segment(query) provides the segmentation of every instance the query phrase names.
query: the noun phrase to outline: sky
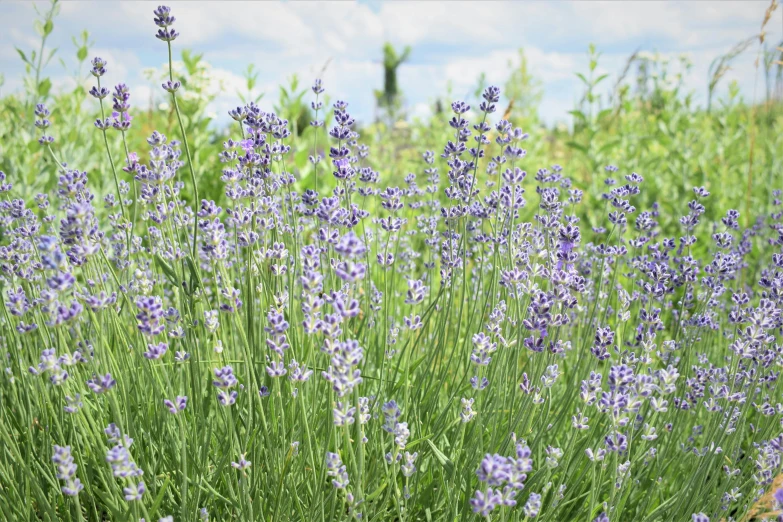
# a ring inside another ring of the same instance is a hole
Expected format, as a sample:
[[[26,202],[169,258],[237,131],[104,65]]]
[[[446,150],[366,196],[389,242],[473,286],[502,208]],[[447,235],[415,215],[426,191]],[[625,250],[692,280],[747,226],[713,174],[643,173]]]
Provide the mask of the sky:
[[[211,67],[210,76],[217,97],[208,110],[227,120],[226,111],[240,103],[237,92],[246,88],[242,73],[251,62],[260,73],[257,91],[265,93],[262,107],[277,99],[278,86],[297,73],[306,86],[320,75],[331,98],[349,101],[352,114],[360,121],[372,120],[375,110],[374,90],[383,86],[382,47],[387,40],[399,48],[410,44],[413,50],[409,60],[400,67],[398,77],[409,115],[426,117],[437,97],[446,97],[448,88],[454,100],[471,97],[481,72],[489,83],[502,86],[510,74],[509,63],[523,47],[532,73],[544,86],[540,117],[549,124],[570,121],[568,113],[583,91],[575,72],[587,70],[587,47],[592,42],[602,54],[598,69],[616,79],[633,51],[651,52],[674,61],[685,53],[693,65],[685,80],[686,89],[694,92],[696,101],[705,104],[710,62],[742,40],[758,34],[768,2],[743,1],[483,2],[390,1],[370,0],[355,2],[172,2],[179,37],[174,43],[175,54],[184,47],[202,54]],[[64,1],[50,40],[66,64],[54,60],[46,70],[56,89],[72,88],[76,52],[71,39],[86,29],[94,45],[89,52],[109,60],[107,82],[129,84],[134,102],[147,104],[153,94],[162,98],[160,87],[146,78],[143,70],[162,66],[167,59],[165,43],[154,39],[153,2],[90,2]],[[28,52],[40,44],[32,24],[36,13],[32,2],[0,2],[0,72],[5,78],[0,94],[22,89],[24,68],[15,47]],[[754,66],[760,48],[756,42],[733,62],[719,90],[724,93],[729,81],[737,79],[743,97],[749,101],[763,99],[763,79]],[[778,9],[767,27],[768,44],[780,45],[783,9]]]

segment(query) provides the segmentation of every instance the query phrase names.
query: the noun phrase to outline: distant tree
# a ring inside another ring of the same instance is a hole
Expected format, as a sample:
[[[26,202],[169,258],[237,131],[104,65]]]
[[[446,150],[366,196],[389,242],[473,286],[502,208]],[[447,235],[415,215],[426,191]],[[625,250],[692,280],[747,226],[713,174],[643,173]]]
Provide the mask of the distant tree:
[[[379,107],[388,109],[390,112],[396,110],[399,106],[399,95],[400,93],[397,78],[397,71],[400,65],[406,61],[409,57],[411,52],[411,46],[406,46],[400,55],[391,44],[387,42],[383,48],[384,86],[383,91],[376,91],[376,96]]]

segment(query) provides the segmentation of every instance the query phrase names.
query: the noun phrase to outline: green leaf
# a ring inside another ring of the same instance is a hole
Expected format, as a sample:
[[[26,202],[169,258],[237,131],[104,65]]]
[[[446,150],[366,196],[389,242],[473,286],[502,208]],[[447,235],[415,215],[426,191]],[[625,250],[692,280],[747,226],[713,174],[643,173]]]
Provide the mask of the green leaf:
[[[365,497],[365,500],[370,501],[371,501],[380,496],[380,494],[384,491],[388,484],[387,482],[382,483],[377,489]]]
[[[170,477],[167,476],[164,482],[155,498],[154,502],[150,510],[150,516],[153,520],[163,500],[164,495],[170,483]]]
[[[155,260],[157,265],[164,273],[166,277],[172,285],[179,287],[175,271],[159,254],[155,254]]]
[[[25,64],[30,64],[29,60],[28,59],[23,51],[17,47],[15,47],[16,50]]]
[[[613,139],[609,141],[600,147],[598,150],[599,153],[604,153],[611,150],[617,146],[620,142],[621,141],[618,137],[617,139]]]
[[[45,23],[43,27],[44,36],[48,36],[53,30],[53,23],[51,19],[50,19],[45,22]]]
[[[101,502],[113,515],[115,519],[124,519],[125,517],[118,507],[113,503],[110,496],[97,488],[93,488],[92,491],[101,501]]]
[[[410,367],[409,370],[411,373],[415,371],[425,360],[428,356],[429,355],[423,355],[423,356],[413,362]]]
[[[57,52],[58,48],[53,48],[50,52],[44,64],[45,65],[49,63],[56,52]]]
[[[191,256],[186,257],[187,263],[190,273],[190,282],[188,286],[188,290],[191,295],[199,286],[200,277],[199,276],[198,270],[193,261]]]
[[[606,116],[610,115],[614,112],[614,108],[607,108],[600,111],[597,116],[597,119],[600,120],[604,119]]]
[[[44,78],[39,84],[37,90],[39,96],[44,97],[48,95],[51,89],[52,85],[50,78]]]
[[[587,147],[573,141],[570,141],[566,143],[568,147],[579,151],[585,154],[587,154]]]
[[[83,62],[87,57],[88,53],[88,48],[85,46],[81,46],[77,51],[77,58],[79,62]]]
[[[581,111],[577,110],[570,110],[572,111],[568,111],[568,113],[581,121],[586,123],[587,122],[587,118],[585,114]]]
[[[452,478],[455,468],[454,463],[444,454],[439,450],[431,440],[427,439],[426,441],[432,450],[434,455],[438,461],[443,467],[446,472],[447,478]]]

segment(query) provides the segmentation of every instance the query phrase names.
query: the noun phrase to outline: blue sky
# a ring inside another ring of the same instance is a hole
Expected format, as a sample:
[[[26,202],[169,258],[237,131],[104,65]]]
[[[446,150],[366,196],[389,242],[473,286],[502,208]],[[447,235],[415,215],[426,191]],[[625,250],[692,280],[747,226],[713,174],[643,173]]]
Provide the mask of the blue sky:
[[[410,61],[400,68],[399,80],[410,114],[426,115],[433,101],[450,87],[457,99],[472,91],[480,72],[492,83],[502,85],[509,74],[508,62],[524,47],[533,74],[544,84],[541,116],[549,123],[569,120],[567,113],[582,91],[574,72],[587,69],[587,44],[594,43],[603,54],[600,68],[614,77],[620,73],[629,55],[637,49],[676,60],[684,52],[694,65],[684,81],[702,103],[706,98],[707,70],[711,61],[740,41],[758,33],[768,2],[741,1],[685,2],[388,2],[374,0],[357,2],[176,2],[172,4],[181,36],[174,46],[200,52],[211,65],[212,88],[220,94],[210,109],[220,115],[239,102],[235,91],[244,87],[242,72],[250,62],[260,71],[259,90],[268,93],[262,104],[277,98],[277,86],[296,72],[308,86],[328,60],[323,80],[330,96],[349,101],[354,114],[362,121],[373,118],[374,90],[382,86],[381,47],[385,41],[414,47]],[[56,22],[51,44],[58,46],[68,68],[54,60],[47,71],[57,88],[73,87],[74,47],[70,38],[87,28],[95,45],[92,52],[109,60],[108,82],[129,84],[135,103],[146,105],[152,94],[158,96],[161,89],[144,77],[144,68],[161,67],[166,59],[165,45],[154,38],[155,28],[151,15],[155,2],[64,2]],[[22,88],[23,67],[14,47],[28,51],[38,45],[32,23],[35,13],[30,2],[3,2],[0,7],[3,30],[0,34],[0,70],[6,78],[2,93]],[[753,67],[759,50],[757,43],[736,59],[722,86],[736,79],[746,100],[763,98],[763,80]],[[769,44],[780,43],[783,16],[779,8],[767,28]]]

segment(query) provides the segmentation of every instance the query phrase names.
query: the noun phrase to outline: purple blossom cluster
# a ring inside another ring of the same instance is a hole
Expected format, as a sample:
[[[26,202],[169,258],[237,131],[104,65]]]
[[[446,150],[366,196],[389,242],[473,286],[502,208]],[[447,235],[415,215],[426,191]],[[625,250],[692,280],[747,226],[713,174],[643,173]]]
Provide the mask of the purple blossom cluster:
[[[130,453],[130,447],[133,443],[133,439],[121,433],[119,427],[112,423],[104,430],[108,440],[109,444],[115,444],[107,452],[106,457],[106,461],[110,464],[113,476],[122,479],[124,485],[123,489],[124,499],[128,502],[141,501],[146,491],[146,485],[140,478],[144,472],[137,465],[134,461]]]
[[[52,461],[57,466],[57,478],[66,482],[62,487],[62,491],[64,495],[73,496],[77,496],[84,486],[76,476],[76,472],[78,467],[74,462],[70,446],[63,447],[55,445],[53,449]]]
[[[371,137],[338,99],[328,107],[323,81],[314,81],[309,130],[251,101],[228,112],[234,122],[219,153],[221,194],[200,198],[194,163],[177,100],[189,84],[170,76],[160,87],[171,99],[174,136],[151,132],[141,153],[128,149],[127,133],[135,132],[127,84],[100,85],[113,70],[98,56],[90,62],[100,114],[94,125],[103,137],[115,184],[96,205],[95,178],[57,158],[55,115],[42,103],[33,110],[42,148],[56,163],[56,189],[29,202],[14,197],[13,186],[0,172],[0,275],[3,285],[2,348],[9,377],[0,392],[16,425],[41,427],[33,439],[72,438],[87,485],[110,504],[127,502],[135,520],[151,495],[173,508],[180,502],[185,519],[205,502],[200,518],[276,519],[327,509],[337,518],[460,519],[469,516],[561,520],[740,520],[783,471],[783,421],[779,379],[783,356],[783,218],[781,192],[773,191],[767,214],[744,226],[739,211],[730,210],[710,223],[709,189],[696,186],[679,216],[666,216],[661,204],[637,209],[647,190],[643,176],[608,165],[601,194],[583,193],[560,165],[525,171],[527,133],[503,118],[493,124],[501,89],[487,86],[476,105],[456,100],[444,122],[445,143],[423,136],[413,141],[421,158],[417,172],[390,176],[408,163],[389,165],[371,155]],[[55,445],[52,460],[63,494],[78,497],[82,487],[70,448]],[[158,39],[170,47],[179,35],[169,6],[153,10]],[[115,162],[107,133],[125,146],[124,158]],[[105,476],[88,457],[106,454]],[[449,499],[435,510],[421,505],[436,497]],[[132,453],[126,430],[143,441]],[[13,387],[26,368],[30,385]],[[92,436],[104,424],[107,443]]]
[[[476,473],[479,481],[485,485],[484,489],[477,490],[470,502],[473,511],[483,517],[487,516],[499,506],[514,507],[517,503],[516,496],[525,486],[525,482],[529,473],[533,470],[533,460],[531,450],[524,441],[516,443],[515,456],[507,457],[496,454],[492,455],[488,454],[483,458]],[[538,514],[538,508],[532,515],[533,507],[537,502],[540,509],[540,496],[532,492],[530,498],[525,506],[525,515],[532,518]]]

